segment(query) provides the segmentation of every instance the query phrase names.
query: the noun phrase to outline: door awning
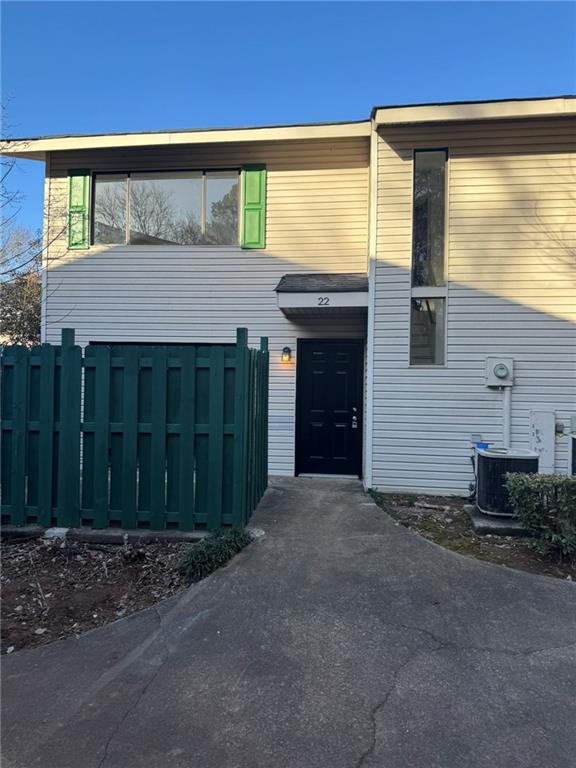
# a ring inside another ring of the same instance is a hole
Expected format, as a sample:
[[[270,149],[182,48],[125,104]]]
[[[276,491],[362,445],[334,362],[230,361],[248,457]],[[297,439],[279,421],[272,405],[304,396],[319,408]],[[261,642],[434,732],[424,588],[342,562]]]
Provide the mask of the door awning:
[[[364,314],[367,310],[368,302],[368,276],[364,273],[307,273],[302,274],[288,274],[283,276],[275,289],[277,294],[278,308],[286,315]]]

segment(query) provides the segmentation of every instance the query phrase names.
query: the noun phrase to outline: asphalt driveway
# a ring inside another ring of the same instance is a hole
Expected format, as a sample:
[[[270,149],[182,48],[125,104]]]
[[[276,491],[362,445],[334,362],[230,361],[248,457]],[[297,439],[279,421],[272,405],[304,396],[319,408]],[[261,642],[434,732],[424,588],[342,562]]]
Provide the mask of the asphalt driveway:
[[[171,601],[80,637],[3,658],[3,768],[370,768],[568,768],[576,763],[576,585],[469,560],[429,543],[393,523],[362,492],[359,482],[289,478],[274,481],[252,522],[266,533],[224,569]]]

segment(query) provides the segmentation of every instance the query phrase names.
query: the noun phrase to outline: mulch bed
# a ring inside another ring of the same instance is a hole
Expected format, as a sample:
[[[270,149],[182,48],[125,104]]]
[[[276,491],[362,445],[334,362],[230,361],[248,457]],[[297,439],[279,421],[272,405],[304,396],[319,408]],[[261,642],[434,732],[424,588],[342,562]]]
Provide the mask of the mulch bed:
[[[1,646],[3,654],[43,644],[84,632],[140,610],[174,594],[186,586],[175,568],[180,555],[192,545],[188,543],[163,543],[132,545],[101,545],[38,539],[30,541],[2,543],[2,613]]]
[[[557,556],[548,556],[540,555],[531,548],[529,539],[517,537],[505,537],[494,535],[477,535],[468,516],[464,510],[465,500],[453,497],[419,496],[421,495],[372,493],[373,498],[379,506],[399,523],[428,539],[440,545],[459,553],[524,571],[563,579],[576,580],[576,562],[561,561]]]

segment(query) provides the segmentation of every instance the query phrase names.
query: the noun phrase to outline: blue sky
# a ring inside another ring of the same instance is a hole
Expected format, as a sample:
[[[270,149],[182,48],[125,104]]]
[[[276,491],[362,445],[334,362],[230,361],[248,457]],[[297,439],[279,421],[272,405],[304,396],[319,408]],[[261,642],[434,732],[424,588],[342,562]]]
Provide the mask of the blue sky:
[[[367,118],[372,105],[435,101],[540,96],[576,93],[576,3],[562,2],[423,2],[213,3],[179,2],[3,2],[1,7],[2,103],[8,102],[9,130],[12,136],[173,128],[308,122]],[[20,217],[21,224],[34,227],[41,223],[43,164],[28,162],[20,164],[14,182],[25,196]]]

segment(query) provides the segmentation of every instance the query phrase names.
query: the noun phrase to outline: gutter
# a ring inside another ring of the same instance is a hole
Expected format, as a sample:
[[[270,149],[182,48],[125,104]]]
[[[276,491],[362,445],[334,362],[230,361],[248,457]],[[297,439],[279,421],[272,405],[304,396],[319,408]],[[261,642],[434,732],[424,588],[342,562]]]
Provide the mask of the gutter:
[[[373,446],[374,424],[374,356],[375,304],[376,274],[377,244],[377,207],[378,177],[378,136],[376,124],[372,119],[372,128],[370,136],[369,207],[368,281],[367,351],[365,427],[364,483],[365,490],[373,487]]]

